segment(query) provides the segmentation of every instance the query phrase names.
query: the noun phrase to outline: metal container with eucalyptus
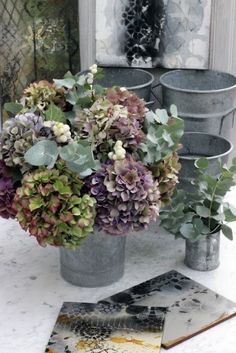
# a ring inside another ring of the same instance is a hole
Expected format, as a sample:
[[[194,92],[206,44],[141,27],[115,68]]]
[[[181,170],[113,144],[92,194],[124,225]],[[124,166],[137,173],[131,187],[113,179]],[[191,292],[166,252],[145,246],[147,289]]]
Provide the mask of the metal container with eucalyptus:
[[[197,172],[196,178],[194,182],[195,191],[192,193],[185,190],[177,190],[170,207],[161,211],[160,218],[162,226],[176,236],[176,238],[182,238],[186,240],[185,257],[185,264],[192,269],[202,271],[213,270],[219,266],[220,235],[221,231],[229,240],[233,240],[233,233],[228,223],[236,221],[236,210],[234,206],[224,200],[226,194],[236,183],[234,178],[236,173],[236,159],[234,157],[231,168],[218,164],[219,171],[218,175],[212,176],[207,172],[209,164],[207,159],[198,159],[195,164]]]
[[[219,162],[223,165],[227,163],[230,154],[233,148],[232,143],[227,139],[221,136],[214,135],[201,132],[185,132],[180,141],[182,146],[178,153],[180,158],[181,168],[179,176],[179,181],[178,188],[183,189],[190,192],[194,192],[195,186],[191,183],[195,180],[197,171],[194,164],[198,159],[203,157],[207,159],[208,163],[208,167],[206,169],[207,173],[212,176],[216,176],[220,173]]]
[[[108,285],[118,280],[123,276],[124,270],[126,236],[113,236],[95,229],[93,233],[91,233],[77,249],[73,250],[64,247],[60,247],[60,256],[61,276],[67,281],[75,285],[83,287],[99,287]]]
[[[195,270],[202,271],[208,271],[216,269],[220,263],[220,232],[218,232],[213,234],[203,237],[193,242],[189,241],[191,240],[186,240],[185,245],[185,264],[189,267]]]

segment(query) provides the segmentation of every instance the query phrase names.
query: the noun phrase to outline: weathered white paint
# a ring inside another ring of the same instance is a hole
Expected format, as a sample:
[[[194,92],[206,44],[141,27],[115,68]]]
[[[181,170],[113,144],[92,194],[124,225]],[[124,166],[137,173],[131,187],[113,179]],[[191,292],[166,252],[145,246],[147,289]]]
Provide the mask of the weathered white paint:
[[[80,41],[81,63],[81,68],[82,70],[86,69],[95,62],[95,24],[96,26],[95,19],[95,14],[96,0],[79,0],[79,12],[80,34]]]
[[[236,74],[236,0],[213,0],[212,3],[211,31],[211,35],[210,44],[211,48],[210,53],[210,68],[228,72]]]
[[[210,68],[218,70],[232,73],[236,75],[236,0],[213,0],[212,5],[211,32],[210,47],[211,47],[210,54]],[[232,143],[234,144],[233,156],[236,156],[236,126],[234,125],[234,130],[231,134]]]

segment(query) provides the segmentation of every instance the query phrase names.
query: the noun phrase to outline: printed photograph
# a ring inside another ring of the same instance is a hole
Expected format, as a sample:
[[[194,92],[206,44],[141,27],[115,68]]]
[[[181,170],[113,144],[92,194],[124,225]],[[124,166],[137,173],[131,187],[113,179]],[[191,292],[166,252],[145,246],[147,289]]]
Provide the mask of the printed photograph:
[[[98,63],[102,66],[126,66],[148,68],[160,67],[167,68],[188,68],[203,69],[208,68],[209,52],[210,17],[211,17],[211,0],[96,0],[96,58]]]
[[[156,353],[160,352],[164,321],[166,309],[164,308],[136,306],[134,305],[128,306],[119,304],[103,303],[96,304],[65,302],[62,307],[47,347],[45,353],[72,353],[76,352],[93,353],[126,353],[130,352],[139,353]]]

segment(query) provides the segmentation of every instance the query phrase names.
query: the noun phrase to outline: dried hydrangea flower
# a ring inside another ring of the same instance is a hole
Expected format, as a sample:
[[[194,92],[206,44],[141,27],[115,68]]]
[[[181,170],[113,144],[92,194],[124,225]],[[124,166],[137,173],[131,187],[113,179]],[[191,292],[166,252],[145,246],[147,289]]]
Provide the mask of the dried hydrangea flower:
[[[106,98],[111,102],[114,104],[120,104],[127,108],[129,115],[129,117],[131,117],[140,121],[141,122],[143,122],[145,115],[145,104],[143,100],[139,98],[136,94],[120,87],[114,87],[107,90]]]
[[[90,109],[85,109],[78,111],[74,123],[75,133],[81,138],[90,140],[94,146],[94,152],[103,154],[110,151],[110,146],[113,145],[115,140],[121,140],[126,148],[131,151],[137,149],[138,144],[144,140],[144,134],[139,121],[129,115],[127,108],[119,104],[114,104],[105,98],[105,97],[97,99]]]
[[[160,192],[158,186],[158,182],[154,182],[151,172],[140,162],[135,161],[129,156],[122,160],[110,161],[103,165],[102,168],[89,178],[87,185],[88,189],[97,202],[96,209],[96,225],[105,231],[110,234],[126,234],[130,231],[139,229],[147,226],[151,221],[155,220],[159,213],[160,203]]]
[[[58,246],[64,246],[70,248],[76,248],[88,234],[93,231],[93,227],[95,216],[95,199],[87,194],[81,195],[81,189],[84,183],[78,178],[78,174],[72,172],[68,170],[63,162],[59,161],[54,169],[49,170],[45,168],[41,168],[31,173],[24,176],[21,187],[17,189],[14,201],[14,206],[17,211],[16,217],[24,230],[28,230],[30,234],[36,237],[39,244],[44,245],[48,244]]]
[[[170,205],[172,196],[178,182],[178,174],[181,168],[181,164],[179,162],[179,157],[177,153],[178,152],[173,152],[172,154],[168,156],[162,161],[149,167],[149,168],[152,172],[153,176],[158,180],[160,192],[161,192],[161,197],[162,205],[167,206],[165,205]]]
[[[3,128],[0,139],[0,152],[1,158],[5,160],[6,165],[12,167],[19,166],[23,173],[29,169],[29,165],[25,162],[24,155],[27,150],[35,143],[40,135],[40,131],[43,127],[43,119],[39,116],[32,113],[24,113],[16,116],[8,120],[4,123]]]
[[[21,102],[25,108],[30,109],[34,108],[39,112],[47,110],[50,104],[53,103],[58,106],[63,110],[66,104],[65,96],[65,92],[63,88],[57,88],[54,84],[44,80],[41,81],[32,83],[25,89]]]
[[[3,160],[0,160],[0,216],[7,219],[10,218],[15,218],[16,212],[12,206],[16,190],[12,179],[10,175],[10,172],[5,163]]]

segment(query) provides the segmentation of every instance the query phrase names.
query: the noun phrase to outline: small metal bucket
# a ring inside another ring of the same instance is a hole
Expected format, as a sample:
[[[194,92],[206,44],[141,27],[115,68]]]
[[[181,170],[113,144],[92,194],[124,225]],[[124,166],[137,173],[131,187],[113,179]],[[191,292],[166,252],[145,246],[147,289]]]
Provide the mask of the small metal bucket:
[[[209,164],[206,171],[209,175],[216,176],[219,174],[219,160],[223,164],[227,163],[229,155],[233,148],[232,143],[224,137],[200,132],[185,132],[180,141],[183,147],[178,151],[179,156],[181,165],[181,168],[179,176],[180,183],[178,185],[178,189],[183,189],[189,192],[194,192],[194,186],[190,183],[196,178],[196,168],[194,164],[196,160],[203,157],[207,159]]]
[[[186,265],[192,269],[200,271],[208,271],[216,269],[220,263],[219,259],[220,249],[220,232],[219,232],[203,237],[198,240],[194,242],[190,242],[189,240],[186,240],[185,257],[184,261]]]
[[[60,258],[61,276],[67,281],[75,285],[83,287],[96,287],[105,286],[117,281],[122,277],[124,272],[125,250],[125,246],[126,236],[114,236],[95,230],[93,234],[92,232],[77,249],[71,250],[60,246]]]
[[[141,98],[148,104],[146,105],[150,105],[154,102],[150,102],[151,90],[152,84],[154,81],[154,76],[149,72],[141,69],[127,68],[109,68],[105,67],[103,70],[104,77],[96,82],[104,87],[109,88],[115,86],[119,86],[124,87],[138,95]]]
[[[236,108],[236,77],[230,74],[212,70],[174,70],[161,75],[160,79],[160,83],[162,87],[163,107],[168,109],[172,103],[177,106],[179,116],[184,119],[185,125],[185,131],[199,131],[211,134],[222,135],[230,139],[234,120],[234,112]]]

